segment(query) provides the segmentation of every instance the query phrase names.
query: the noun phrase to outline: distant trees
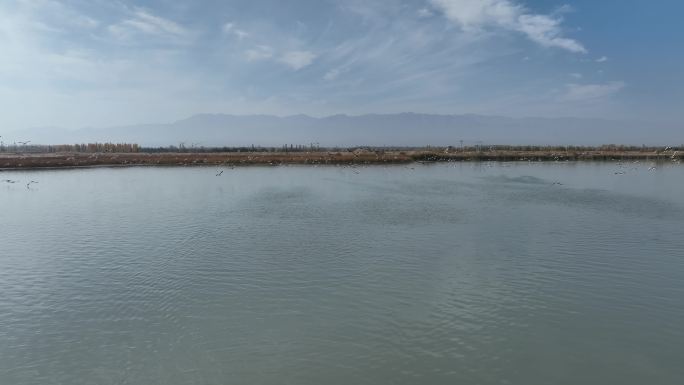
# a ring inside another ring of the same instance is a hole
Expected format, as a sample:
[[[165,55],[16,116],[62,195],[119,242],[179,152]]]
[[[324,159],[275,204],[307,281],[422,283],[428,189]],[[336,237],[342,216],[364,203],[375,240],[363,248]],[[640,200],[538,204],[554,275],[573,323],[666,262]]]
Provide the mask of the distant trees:
[[[139,152],[148,153],[215,153],[252,152],[259,153],[270,152],[274,153],[285,152],[308,152],[331,151],[346,151],[346,148],[334,147],[322,147],[317,143],[311,143],[306,145],[285,144],[279,147],[254,145],[246,146],[233,146],[207,147],[203,146],[199,147],[187,147],[182,144],[178,146],[156,147],[142,147]]]
[[[342,152],[352,152],[359,150],[382,153],[383,152],[420,151],[448,153],[506,151],[515,152],[586,152],[591,151],[622,152],[626,151],[635,152],[656,152],[663,151],[665,147],[616,145],[612,144],[596,146],[552,146],[530,145],[493,145],[479,144],[468,146],[408,146],[370,146],[336,147],[323,147],[315,143],[305,145],[287,144],[277,147],[261,146],[253,145],[249,146],[193,147],[179,146],[157,147],[143,147],[138,150],[144,153],[212,153],[257,152],[261,153],[276,152],[290,153],[303,152],[319,152],[323,151]],[[668,147],[669,149],[682,151],[684,145],[677,147]]]
[[[18,144],[6,145],[0,146],[0,152],[44,153],[57,153],[62,152],[85,153],[136,153],[140,152],[140,145],[133,143],[90,143],[86,144],[72,144],[50,145],[24,145]]]
[[[432,146],[384,146],[322,147],[317,143],[303,144],[287,144],[277,147],[260,146],[256,145],[246,146],[225,147],[185,146],[182,142],[179,146],[157,147],[142,147],[134,143],[100,143],[49,145],[36,145],[29,142],[18,142],[9,144],[0,141],[0,153],[225,153],[239,153],[244,152],[275,153],[342,152],[355,152],[361,150],[375,153],[416,151],[433,152],[444,154],[500,152],[542,152],[565,153],[580,153],[596,151],[605,152],[631,152],[654,153],[666,153],[678,151],[684,151],[684,145],[668,147],[640,146],[630,146],[611,144],[596,146],[550,146],[528,145],[491,145],[479,144],[473,145],[436,147]]]

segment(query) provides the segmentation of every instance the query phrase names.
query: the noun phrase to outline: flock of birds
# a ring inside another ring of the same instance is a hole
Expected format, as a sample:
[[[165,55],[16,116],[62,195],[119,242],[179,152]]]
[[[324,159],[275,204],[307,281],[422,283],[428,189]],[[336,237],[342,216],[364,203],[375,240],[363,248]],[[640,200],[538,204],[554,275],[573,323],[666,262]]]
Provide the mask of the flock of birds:
[[[622,162],[618,162],[617,165],[620,169],[620,170],[614,172],[615,175],[623,175],[627,172],[623,170],[625,166]],[[359,174],[358,166],[354,164],[349,165],[343,165],[340,167],[345,168],[350,167],[355,174]],[[20,182],[19,180],[3,179],[5,180],[0,180],[0,182],[8,184],[15,184]],[[31,185],[40,183],[37,181],[31,180],[25,185],[27,189],[31,189]],[[225,170],[220,169],[216,171],[215,177],[219,177],[223,175]],[[677,154],[676,150],[671,157],[673,161],[677,161]],[[552,186],[562,186],[563,183],[556,181],[552,183]],[[411,166],[405,166],[404,168],[408,170],[415,170],[415,168]],[[657,169],[654,165],[647,170],[650,171],[656,171]],[[632,167],[631,170],[638,170],[638,167]],[[29,143],[30,141],[25,142],[17,142],[22,144]],[[635,164],[641,163],[637,160],[632,163]],[[234,166],[230,166],[230,169],[234,169]],[[665,151],[670,150],[669,146]]]
[[[616,165],[618,166],[618,170],[614,172],[614,175],[623,175],[627,174],[628,171],[637,171],[640,169],[636,166],[633,166],[630,168],[623,163],[619,161]],[[648,168],[649,173],[657,170],[657,166],[652,166]],[[676,151],[675,153],[672,157],[673,162],[675,162],[679,163],[676,157]],[[637,160],[632,162],[633,165],[637,165],[641,162]]]
[[[9,184],[13,184],[20,183],[18,182],[20,181],[16,180],[5,179],[0,181],[1,182]],[[36,184],[40,183],[39,182],[32,180],[25,185],[27,189],[30,189],[31,185]]]
[[[216,177],[218,177],[222,176],[225,170],[221,169],[220,169],[216,171]],[[231,170],[235,168],[235,166],[231,166],[233,165],[229,166],[229,170],[230,168]]]
[[[3,179],[5,180],[0,180],[0,182],[8,184],[15,184],[20,182],[19,180]],[[32,184],[38,184],[39,182],[32,180],[25,184],[27,189],[30,189]],[[25,146],[32,142],[30,140],[28,141],[18,141],[14,142],[15,146],[17,143]],[[0,136],[0,146],[4,146],[4,141],[1,140],[3,136]]]
[[[12,144],[15,146],[18,144],[25,146],[32,142],[30,140],[28,141],[16,141]],[[3,140],[1,139],[4,137],[0,136],[0,146],[4,146],[5,144]]]

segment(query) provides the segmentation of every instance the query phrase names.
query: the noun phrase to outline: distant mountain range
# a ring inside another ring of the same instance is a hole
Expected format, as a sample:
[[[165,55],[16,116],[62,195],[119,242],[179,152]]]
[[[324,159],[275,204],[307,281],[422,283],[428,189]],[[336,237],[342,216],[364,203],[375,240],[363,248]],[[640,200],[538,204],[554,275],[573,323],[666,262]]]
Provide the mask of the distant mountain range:
[[[466,144],[597,145],[604,144],[663,145],[684,143],[684,125],[594,119],[574,118],[516,118],[475,115],[443,115],[408,113],[399,114],[337,115],[319,118],[302,115],[280,117],[268,115],[250,115],[202,114],[168,124],[152,124],[104,128],[88,128],[73,130],[58,128],[28,129],[5,135],[5,142],[30,140],[35,144],[48,144],[102,142],[132,142],[147,146],[166,146],[184,143],[186,147],[197,146],[275,146],[317,143],[321,146],[419,146],[430,145],[441,146]]]

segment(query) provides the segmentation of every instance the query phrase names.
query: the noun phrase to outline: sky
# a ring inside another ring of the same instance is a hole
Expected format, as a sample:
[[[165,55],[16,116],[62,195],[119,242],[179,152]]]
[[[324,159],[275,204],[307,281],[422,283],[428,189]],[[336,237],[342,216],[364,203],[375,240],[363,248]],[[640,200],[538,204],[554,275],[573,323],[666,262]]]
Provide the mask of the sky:
[[[680,123],[684,118],[684,24],[680,20],[684,7],[681,0],[483,0],[241,0],[1,0],[0,5],[0,130],[58,126],[75,128],[170,122],[200,113],[315,115],[413,112],[447,114],[468,113],[505,116],[584,117]]]

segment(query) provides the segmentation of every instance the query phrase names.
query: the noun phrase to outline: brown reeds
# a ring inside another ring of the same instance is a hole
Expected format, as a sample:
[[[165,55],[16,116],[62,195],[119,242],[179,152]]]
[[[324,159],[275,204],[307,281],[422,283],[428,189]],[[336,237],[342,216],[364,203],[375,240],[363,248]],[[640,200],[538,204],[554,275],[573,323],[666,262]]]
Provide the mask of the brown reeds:
[[[81,167],[102,166],[140,166],[245,165],[270,165],[293,164],[326,165],[365,164],[385,164],[419,162],[501,161],[671,161],[680,162],[684,156],[684,152],[677,149],[657,149],[605,147],[556,147],[552,148],[530,147],[493,146],[485,148],[469,148],[457,149],[451,148],[407,149],[338,149],[294,152],[274,151],[222,152],[148,152],[134,145],[125,148],[127,152],[116,152],[117,147],[101,147],[107,151],[94,151],[99,147],[87,145],[76,151],[26,153],[0,153],[0,169]]]

